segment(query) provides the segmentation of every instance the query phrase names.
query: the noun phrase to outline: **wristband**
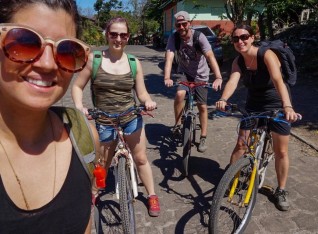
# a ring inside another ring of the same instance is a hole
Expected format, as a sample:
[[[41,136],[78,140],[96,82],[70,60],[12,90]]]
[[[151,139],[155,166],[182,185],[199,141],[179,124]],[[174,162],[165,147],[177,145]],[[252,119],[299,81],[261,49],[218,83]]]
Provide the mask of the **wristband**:
[[[284,108],[289,108],[293,109],[294,108],[290,105],[285,106],[282,108],[286,109]]]
[[[219,77],[217,78],[214,79],[219,79],[223,80],[222,77]]]
[[[223,98],[221,98],[217,101],[222,101],[227,102],[227,100]]]

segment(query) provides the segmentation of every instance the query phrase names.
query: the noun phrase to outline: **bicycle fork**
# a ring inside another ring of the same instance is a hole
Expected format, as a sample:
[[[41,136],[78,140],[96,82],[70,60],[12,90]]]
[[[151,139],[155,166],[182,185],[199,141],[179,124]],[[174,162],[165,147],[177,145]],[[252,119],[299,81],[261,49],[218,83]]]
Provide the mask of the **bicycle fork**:
[[[118,174],[118,159],[119,155],[125,155],[126,159],[126,165],[129,169],[130,180],[134,198],[136,198],[138,195],[137,183],[136,179],[136,175],[134,167],[133,159],[131,153],[129,152],[125,149],[122,149],[117,151],[113,159],[115,166],[114,164],[114,168],[115,186],[116,198],[119,199],[119,193]]]

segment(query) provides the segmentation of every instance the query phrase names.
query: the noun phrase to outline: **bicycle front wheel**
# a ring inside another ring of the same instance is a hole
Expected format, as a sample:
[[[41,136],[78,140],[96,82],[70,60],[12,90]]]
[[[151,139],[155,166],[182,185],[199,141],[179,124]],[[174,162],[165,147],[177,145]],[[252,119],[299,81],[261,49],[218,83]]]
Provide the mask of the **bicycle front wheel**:
[[[254,184],[251,183],[251,178],[254,165],[250,159],[244,156],[229,167],[223,176],[217,188],[213,197],[210,213],[209,224],[209,234],[234,233],[243,233],[243,232],[247,226],[252,214],[253,209],[255,205],[258,188],[258,179],[257,172],[253,174],[255,179]],[[250,185],[251,184],[252,191],[247,203],[246,200],[247,191]]]
[[[184,175],[187,176],[188,176],[189,168],[189,158],[191,153],[192,141],[193,125],[191,116],[187,116],[185,120],[184,119],[183,130],[183,163]]]
[[[136,232],[135,221],[134,204],[133,190],[132,192],[131,180],[128,166],[126,162],[126,158],[125,156],[121,156],[119,157],[118,166],[118,174],[119,196],[119,200],[123,230],[124,234],[133,234]]]

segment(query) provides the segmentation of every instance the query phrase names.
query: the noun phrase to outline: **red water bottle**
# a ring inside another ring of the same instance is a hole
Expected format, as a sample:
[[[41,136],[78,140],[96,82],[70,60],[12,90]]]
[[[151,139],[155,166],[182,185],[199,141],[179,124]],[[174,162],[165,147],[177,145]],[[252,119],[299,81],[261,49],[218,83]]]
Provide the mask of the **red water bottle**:
[[[106,169],[104,167],[98,164],[94,166],[96,167],[95,168],[93,172],[93,173],[96,179],[96,184],[97,188],[105,188],[106,186],[106,174],[107,176]]]

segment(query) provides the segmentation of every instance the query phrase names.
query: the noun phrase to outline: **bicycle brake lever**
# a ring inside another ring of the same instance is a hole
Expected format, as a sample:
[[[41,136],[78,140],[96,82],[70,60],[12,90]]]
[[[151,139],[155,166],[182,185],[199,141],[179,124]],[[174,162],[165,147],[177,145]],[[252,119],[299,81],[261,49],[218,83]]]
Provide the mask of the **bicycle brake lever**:
[[[154,118],[154,115],[153,115],[147,111],[143,110],[140,112],[140,114],[145,115],[147,115],[153,118]]]

